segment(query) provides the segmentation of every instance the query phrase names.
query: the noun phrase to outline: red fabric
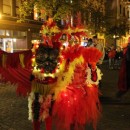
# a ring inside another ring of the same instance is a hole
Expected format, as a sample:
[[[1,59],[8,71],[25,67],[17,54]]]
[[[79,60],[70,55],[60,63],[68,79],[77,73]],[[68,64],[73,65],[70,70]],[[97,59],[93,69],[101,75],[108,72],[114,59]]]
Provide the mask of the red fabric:
[[[45,119],[45,124],[46,130],[52,130],[52,117],[50,115],[49,117]]]
[[[16,52],[12,53],[8,53],[4,51],[0,50],[0,58],[2,59],[2,55],[5,54],[7,57],[5,64],[7,64],[4,66],[8,67],[17,68],[20,64],[19,54],[23,54],[24,56],[24,64],[26,68],[31,68],[31,62],[32,54],[31,50]],[[2,60],[0,62],[0,66],[2,66]]]
[[[6,81],[10,81],[11,83],[18,84],[17,91],[16,89],[17,94],[25,96],[27,95],[27,93],[31,91],[31,84],[30,80],[31,70],[31,60],[32,54],[31,50],[18,52],[12,53],[8,53],[1,50],[0,51],[0,57],[2,60],[2,56],[4,53],[7,57],[6,61],[5,62],[5,66],[7,67],[3,67],[2,65],[2,61],[1,59],[0,66],[0,73],[2,76]],[[24,61],[25,68],[22,68],[22,67],[20,63],[19,54],[23,54],[24,55],[24,59],[23,63]]]
[[[55,102],[53,109],[53,114],[57,130],[71,130],[70,126],[72,125],[74,128],[74,130],[84,130],[83,127],[87,122],[87,124],[92,123],[94,128],[95,129],[96,129],[96,125],[99,117],[100,111],[100,103],[98,97],[98,88],[96,85],[92,85],[92,87],[87,86],[86,81],[86,61],[85,63],[77,65],[74,71],[73,80],[72,78],[72,83],[71,83],[68,85],[66,90],[59,93],[59,96]],[[95,78],[94,79],[95,81]]]
[[[91,80],[95,82],[97,81],[97,74],[96,70],[92,71],[91,69]]]
[[[31,71],[27,69],[21,68],[16,68],[18,69],[9,67],[8,68],[4,68],[0,67],[0,72],[2,76],[3,77],[4,77],[6,81],[10,81],[12,83],[18,84],[17,91],[16,89],[17,94],[25,96],[31,91],[31,81],[28,79],[30,79]]]
[[[127,91],[127,87],[126,74],[126,51],[125,49],[123,53],[124,55],[122,60],[121,67],[119,73],[118,83],[118,87],[119,91]]]
[[[33,121],[33,130],[40,130],[40,122],[38,120],[34,120],[36,121]]]

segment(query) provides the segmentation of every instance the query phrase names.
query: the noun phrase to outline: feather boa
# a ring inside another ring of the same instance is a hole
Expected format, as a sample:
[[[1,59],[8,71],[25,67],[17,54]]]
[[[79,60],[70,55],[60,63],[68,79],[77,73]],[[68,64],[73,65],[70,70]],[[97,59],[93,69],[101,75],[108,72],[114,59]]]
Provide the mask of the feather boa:
[[[35,93],[31,92],[28,97],[28,115],[29,113],[28,119],[32,121],[33,121],[33,113],[32,106],[34,99],[35,99],[34,94]]]
[[[40,104],[40,108],[39,115],[40,113],[39,120],[39,121],[43,121],[47,118],[49,117],[49,111],[51,107],[52,95],[50,94],[46,96],[40,94],[39,97],[38,101]],[[35,97],[34,92],[31,92],[28,97],[28,111],[29,115],[28,119],[32,121],[33,121],[33,115],[34,115],[32,107],[33,105],[33,101],[34,103]]]
[[[74,76],[74,71],[76,67],[77,64],[82,64],[84,61],[83,57],[81,55],[79,58],[75,58],[73,61],[73,63],[72,61],[68,67],[68,71],[63,70],[65,71],[64,72],[62,71],[63,72],[58,78],[57,83],[55,89],[55,99],[56,99],[59,93],[60,92],[66,89],[66,87],[72,82],[73,74]],[[64,66],[65,68],[65,65]]]

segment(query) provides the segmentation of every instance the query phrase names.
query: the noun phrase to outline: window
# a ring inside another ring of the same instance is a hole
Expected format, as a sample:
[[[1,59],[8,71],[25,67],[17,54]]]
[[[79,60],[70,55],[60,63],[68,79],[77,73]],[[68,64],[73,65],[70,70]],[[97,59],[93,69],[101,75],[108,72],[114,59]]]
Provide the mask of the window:
[[[12,31],[10,30],[6,30],[6,36],[12,36]]]
[[[0,34],[1,36],[5,36],[5,30],[0,30]]]
[[[20,0],[16,0],[16,16],[19,16],[19,9],[21,2],[20,4]]]
[[[121,8],[122,10],[122,6],[120,4],[120,15],[122,13]]]
[[[24,36],[26,36],[26,32],[22,31],[20,31],[20,36],[26,37]]]
[[[11,0],[3,0],[3,13],[9,15],[11,15]]]
[[[123,16],[125,16],[125,6],[123,9]]]
[[[26,32],[24,31],[13,31],[13,36],[16,37],[25,37],[26,36]]]
[[[13,35],[14,37],[18,37],[19,36],[19,32],[17,31],[13,31]]]

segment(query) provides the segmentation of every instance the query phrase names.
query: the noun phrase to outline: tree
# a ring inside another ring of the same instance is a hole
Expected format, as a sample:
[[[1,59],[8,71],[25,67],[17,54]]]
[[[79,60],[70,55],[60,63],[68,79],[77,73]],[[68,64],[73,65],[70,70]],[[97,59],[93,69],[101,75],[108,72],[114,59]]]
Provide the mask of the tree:
[[[117,20],[116,20],[115,24],[110,26],[110,24],[108,25],[106,29],[107,29],[106,32],[106,36],[111,37],[109,38],[113,38],[114,35],[120,37],[125,36],[127,31],[129,30],[129,28],[126,21],[127,21],[126,18],[121,18]]]
[[[34,9],[35,8],[36,8],[38,13],[39,13],[39,18],[43,18],[50,17],[54,19],[56,21],[63,19],[66,19],[72,15],[73,17],[77,12],[81,12],[83,21],[84,20],[86,20],[87,24],[88,27],[95,30],[95,32],[99,32],[103,30],[104,26],[105,6],[105,1],[107,0],[22,0],[22,3],[20,7],[20,18],[22,22],[27,16],[31,15]]]
[[[86,19],[87,25],[88,27],[94,30],[94,33],[101,32],[103,32],[105,29],[105,6],[106,0],[82,0],[81,3],[82,8],[83,6],[83,10],[85,13],[86,14],[85,17],[89,19]]]
[[[33,13],[34,9],[35,8],[36,8],[38,13],[39,13],[39,18],[45,18],[46,16],[49,17],[54,18],[52,19],[57,20],[67,17],[67,15],[70,15],[72,11],[71,4],[72,3],[65,1],[67,0],[23,0],[19,9],[20,11],[20,18],[21,20],[25,20],[27,16],[29,16]]]

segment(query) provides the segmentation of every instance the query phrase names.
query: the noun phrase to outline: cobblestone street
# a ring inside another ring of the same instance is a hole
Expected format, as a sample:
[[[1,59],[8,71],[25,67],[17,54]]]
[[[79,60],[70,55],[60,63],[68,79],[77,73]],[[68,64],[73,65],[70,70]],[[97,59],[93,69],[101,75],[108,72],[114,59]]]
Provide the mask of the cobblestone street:
[[[130,91],[126,93],[122,99],[117,99],[115,96],[117,90],[118,70],[109,70],[105,67],[103,65],[102,69],[103,75],[102,83],[102,87],[100,89],[102,94],[101,98],[102,108],[103,110],[101,119],[98,124],[97,129],[98,130],[130,130]],[[18,97],[15,92],[15,88],[14,86],[6,85],[7,86],[0,85],[0,130],[32,130],[32,125],[30,121],[28,121],[28,109],[27,98],[22,97]],[[93,130],[91,126],[86,126],[86,129],[84,130]],[[43,126],[45,125],[43,125],[41,129],[41,130],[45,130]]]

